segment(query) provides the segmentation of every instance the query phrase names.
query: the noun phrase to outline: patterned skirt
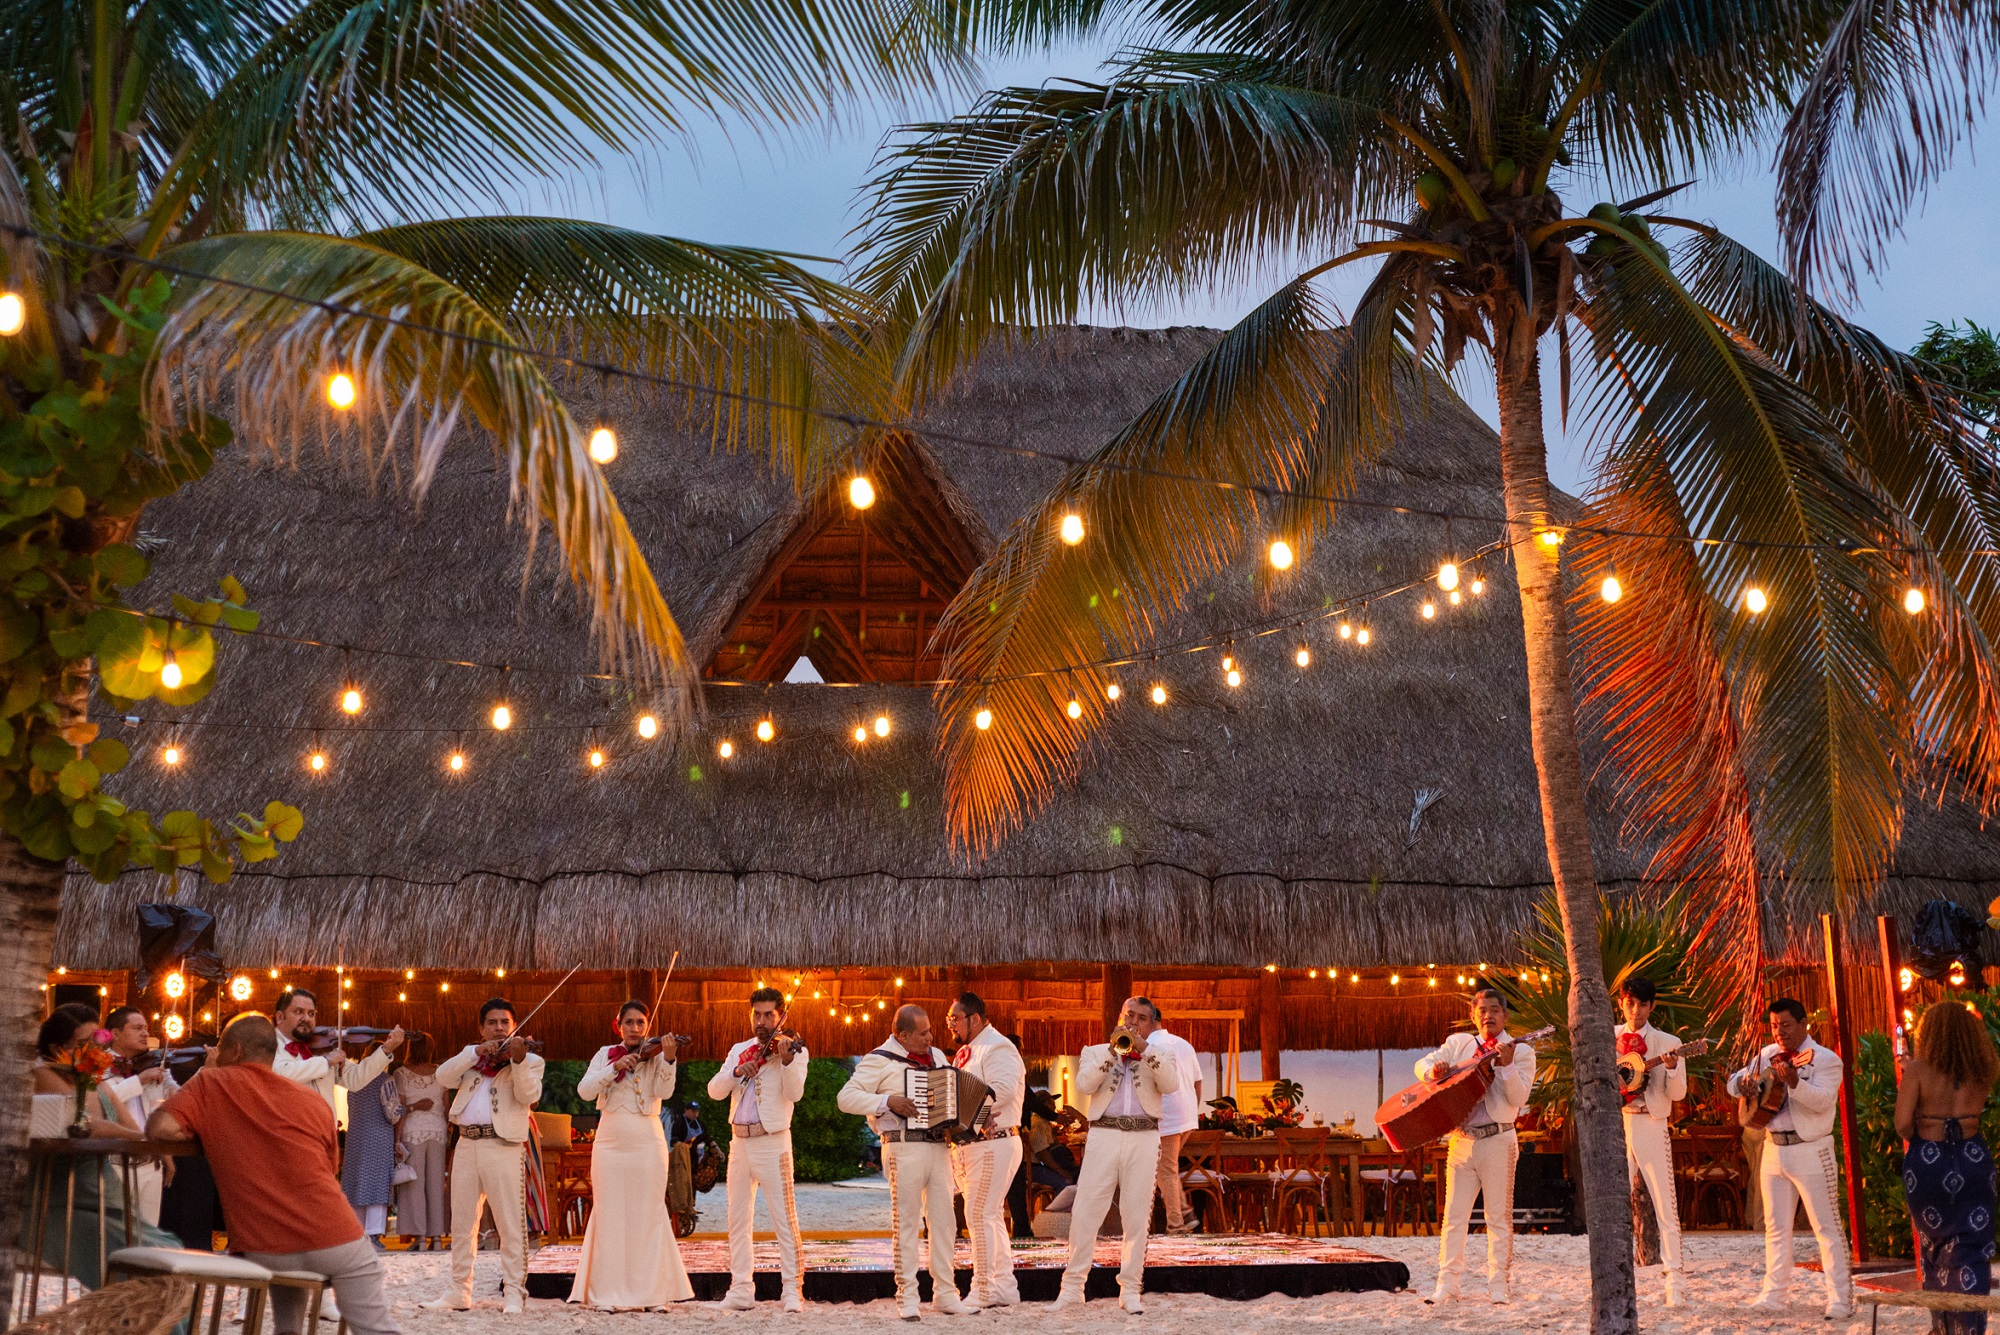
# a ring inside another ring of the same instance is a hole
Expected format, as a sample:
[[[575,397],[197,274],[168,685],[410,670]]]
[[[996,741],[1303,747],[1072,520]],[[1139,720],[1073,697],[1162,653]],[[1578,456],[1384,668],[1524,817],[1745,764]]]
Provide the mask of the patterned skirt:
[[[1946,1140],[1911,1140],[1903,1162],[1903,1177],[1908,1205],[1919,1246],[1925,1290],[1986,1295],[1991,1289],[1991,1262],[1994,1254],[1995,1166],[1982,1136],[1964,1137],[1956,1121],[1946,1121]],[[1980,1312],[1934,1313],[1932,1330],[1947,1335],[1985,1335],[1987,1314]]]

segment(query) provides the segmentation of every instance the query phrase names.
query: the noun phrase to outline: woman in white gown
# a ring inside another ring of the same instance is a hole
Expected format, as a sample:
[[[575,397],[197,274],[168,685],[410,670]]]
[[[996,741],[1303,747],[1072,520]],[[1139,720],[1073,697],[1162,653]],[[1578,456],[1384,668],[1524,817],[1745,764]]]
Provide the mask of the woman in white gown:
[[[693,1290],[678,1251],[666,1201],[669,1157],[660,1115],[661,1104],[675,1090],[677,1052],[671,1035],[665,1038],[657,1056],[641,1061],[637,1052],[647,1035],[649,1017],[646,1005],[634,999],[621,1007],[618,1024],[621,1041],[597,1052],[577,1087],[580,1098],[593,1099],[601,1116],[592,1153],[593,1206],[569,1300],[602,1309],[623,1310],[657,1308],[693,1297]]]

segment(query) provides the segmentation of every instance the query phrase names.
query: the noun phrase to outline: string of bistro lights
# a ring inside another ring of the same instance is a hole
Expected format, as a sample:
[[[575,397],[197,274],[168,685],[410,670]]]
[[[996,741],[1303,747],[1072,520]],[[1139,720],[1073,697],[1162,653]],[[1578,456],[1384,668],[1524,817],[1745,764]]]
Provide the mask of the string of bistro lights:
[[[1070,678],[1085,671],[1114,670],[1169,656],[1223,648],[1222,677],[1230,689],[1241,687],[1245,675],[1233,642],[1304,629],[1310,622],[1337,619],[1339,639],[1366,648],[1374,637],[1368,606],[1420,588],[1427,590],[1419,611],[1423,620],[1436,620],[1439,608],[1431,584],[1454,606],[1462,603],[1460,560],[1450,554],[1433,573],[1336,601],[1329,596],[1319,610],[1259,621],[1201,637],[1157,645],[1146,651],[981,679],[981,685],[1042,678]],[[142,260],[160,271],[221,284],[328,311],[596,372],[759,405],[797,410],[776,400],[516,345],[192,270],[163,261]],[[1087,459],[824,409],[805,411],[852,426],[911,432],[938,441],[1085,466],[1139,472],[1194,484],[1258,492],[1276,498],[1313,500],[1441,519],[1450,522],[1514,525],[1509,519],[1314,494]],[[632,682],[631,676],[489,663],[323,641],[258,629],[242,633],[312,647],[474,669],[529,672],[584,680]],[[1883,550],[1852,544],[1794,544],[1639,533],[1583,524],[1547,524],[1536,528],[1533,539],[1555,549],[1572,532],[1697,544],[1841,551],[1845,554]],[[332,764],[315,725],[201,720],[168,720],[169,730],[201,727],[314,732],[306,766],[319,774]],[[586,758],[591,769],[602,769],[610,758],[596,736],[616,724],[590,723],[530,726],[523,731],[584,731],[590,740]],[[351,374],[336,370],[325,381],[326,402],[337,412],[357,407],[360,392]],[[615,430],[601,420],[589,436],[589,455],[602,467],[619,457]],[[0,335],[16,335],[25,325],[25,303],[16,292],[0,292]],[[0,226],[16,235],[130,260],[135,256],[10,225]],[[847,502],[863,512],[878,500],[873,481],[863,472],[848,479]],[[853,728],[856,745],[889,736],[894,722],[887,710]],[[1504,538],[1474,551],[1469,589],[1475,597],[1485,592],[1484,558],[1508,545]],[[1087,527],[1082,515],[1070,510],[1058,520],[1058,536],[1070,547],[1086,541]],[[1272,538],[1264,557],[1277,572],[1289,570],[1296,558],[1289,540]],[[1742,608],[1753,617],[1767,611],[1771,597],[1760,585],[1747,584],[1741,592]],[[340,693],[340,708],[352,720],[365,707],[362,692],[351,678]],[[514,728],[513,710],[503,695],[486,720],[497,733]],[[356,726],[365,731],[465,734],[466,728]],[[1597,591],[1604,602],[1617,603],[1626,591],[1614,573],[1603,578]],[[1913,616],[1926,610],[1924,590],[1912,584],[1903,592],[1903,609]],[[632,724],[643,741],[659,735],[659,720],[649,712],[639,714]],[[751,731],[760,744],[777,738],[776,720],[766,711]],[[174,767],[184,760],[182,745],[171,738],[158,752],[161,763]],[[170,653],[160,673],[163,686],[179,687],[182,670]],[[462,742],[445,757],[448,773],[463,773],[469,764]],[[1154,680],[1146,692],[1155,707],[1168,704],[1167,686]],[[1312,649],[1302,638],[1292,655],[1300,670],[1310,666]],[[769,688],[769,683],[708,678],[704,685]],[[993,711],[982,704],[972,720],[981,732],[993,726]],[[725,762],[738,752],[734,737],[722,737],[715,748]],[[948,678],[892,684],[927,689],[951,683]],[[1119,701],[1123,685],[1114,679],[1104,687],[1108,700]],[[1064,712],[1079,719],[1084,708],[1073,692]],[[125,714],[120,721],[139,726],[150,720]]]

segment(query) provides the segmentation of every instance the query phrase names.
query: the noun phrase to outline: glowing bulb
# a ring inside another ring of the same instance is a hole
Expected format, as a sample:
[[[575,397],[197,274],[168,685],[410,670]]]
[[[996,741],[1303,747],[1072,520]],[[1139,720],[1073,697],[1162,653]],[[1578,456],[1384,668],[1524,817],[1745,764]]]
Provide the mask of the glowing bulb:
[[[315,772],[323,772],[327,766],[327,757],[323,752],[316,750],[309,755],[308,765]]]
[[[1485,581],[1481,578],[1475,578],[1470,585],[1471,591],[1475,596],[1483,595],[1485,588]]]
[[[896,976],[893,981],[895,987],[900,988],[904,987],[904,978],[900,976]]]
[[[1926,604],[1925,596],[1922,590],[1916,587],[1911,587],[1906,592],[1903,599],[1903,606],[1905,611],[1912,615],[1920,614],[1924,611]]]
[[[657,735],[659,725],[656,718],[648,713],[640,717],[637,723],[637,730],[640,736],[645,739],[651,739]]]
[[[170,690],[180,688],[184,679],[183,672],[175,656],[170,653],[166,657],[160,672],[160,681],[162,686]]]
[[[1077,720],[1081,717],[1083,710],[1079,700],[1072,698],[1065,708],[1066,716],[1072,720]]]
[[[1242,678],[1240,672],[1232,668],[1226,675],[1225,680],[1227,685],[1232,688],[1240,686]]]
[[[345,988],[351,989],[353,985],[351,977],[342,979],[342,986]]]
[[[1309,666],[1311,659],[1310,650],[1302,644],[1295,652],[1295,660],[1300,669]]]
[[[734,753],[734,747],[732,742],[728,740],[722,740],[718,747],[718,754],[720,758],[726,760],[732,757]]]
[[[1164,685],[1156,684],[1151,688],[1151,700],[1156,705],[1164,705],[1167,700],[1167,692]]]
[[[1346,622],[1342,622],[1339,627],[1339,634],[1342,639],[1351,639],[1354,634],[1354,630],[1352,626]]]
[[[1765,593],[1760,587],[1751,586],[1745,589],[1744,600],[1746,609],[1753,614],[1760,614],[1768,608],[1768,599]]]
[[[253,985],[251,979],[244,975],[238,975],[232,979],[230,986],[230,994],[232,999],[240,1003],[249,1000],[253,991]]]
[[[1616,603],[1623,597],[1622,583],[1614,576],[1607,576],[1603,581],[1600,588],[1600,594],[1603,600],[1608,603]]]
[[[398,1002],[407,1002],[407,993],[403,991],[399,991],[398,996]]]
[[[1222,661],[1222,666],[1225,672],[1229,671],[1235,668],[1235,661],[1232,656],[1225,656]]]
[[[163,1021],[163,1033],[169,1041],[177,1041],[183,1037],[186,1031],[185,1023],[178,1015],[168,1015]]]
[[[855,509],[864,510],[872,506],[876,499],[876,492],[870,480],[864,476],[856,476],[850,482],[848,492],[850,503]]]
[[[448,980],[440,983],[440,992],[449,992],[451,986]]]
[[[506,970],[503,968],[498,968],[495,972],[497,978],[504,978],[506,974]]]
[[[1400,979],[1400,975],[1396,973],[1392,973],[1390,980],[1392,985],[1399,985]]]
[[[892,723],[888,715],[884,714],[877,716],[874,722],[874,731],[878,737],[885,738],[890,734]]]
[[[858,743],[865,743],[868,737],[868,729],[864,726],[857,726],[854,731],[854,740]]]
[[[767,718],[759,721],[756,728],[756,735],[759,740],[765,742],[770,742],[775,737],[775,729],[773,721]]]
[[[327,402],[334,408],[343,411],[350,409],[356,401],[357,391],[353,380],[347,373],[336,373],[328,379],[326,391]]]
[[[616,459],[618,454],[618,443],[614,432],[607,426],[600,426],[592,432],[588,442],[588,454],[593,461],[601,465],[608,465]]]
[[[178,765],[182,758],[181,750],[177,746],[169,745],[161,752],[161,759],[164,764],[171,766]]]
[[[1461,595],[1457,590],[1453,590],[1448,594],[1448,599],[1451,605],[1456,606],[1460,605],[1462,601]]]
[[[1908,992],[1914,986],[1915,978],[1913,971],[1906,966],[1899,970],[1898,982],[1900,991]]]
[[[1542,530],[1539,535],[1539,539],[1544,546],[1551,548],[1559,546],[1563,540],[1563,533],[1558,529],[1551,528]]]
[[[1358,973],[1350,973],[1349,979],[1350,983],[1359,983]]]
[[[1459,583],[1459,570],[1455,563],[1447,562],[1440,567],[1437,577],[1437,582],[1440,589],[1448,591],[1456,589]]]
[[[1107,685],[1106,690],[1106,695],[1107,699],[1114,702],[1119,699],[1122,692],[1119,684],[1114,682]]]
[[[1069,545],[1077,545],[1082,541],[1085,535],[1084,523],[1080,515],[1070,513],[1063,516],[1059,530],[1062,540]]]
[[[511,725],[512,721],[511,710],[507,705],[502,704],[494,708],[491,717],[492,726],[497,730],[507,730]]]
[[[975,715],[974,719],[975,727],[982,731],[990,729],[993,721],[993,715],[991,709],[981,708]]]
[[[1356,631],[1356,640],[1359,645],[1365,646],[1371,641],[1371,632],[1369,628],[1365,626]]]
[[[1435,988],[1437,985],[1437,979],[1433,976],[1428,979],[1428,986]]]
[[[341,698],[341,707],[343,711],[351,715],[358,714],[363,709],[363,696],[357,688],[349,687],[344,692]]]
[[[449,755],[448,762],[449,769],[455,773],[463,771],[466,766],[466,758],[461,752],[455,751]]]
[[[279,971],[274,968],[268,971],[270,979],[276,980],[279,976]]]
[[[0,294],[0,336],[12,336],[20,332],[25,323],[25,304],[23,298],[15,292],[9,291]]]
[[[414,970],[406,969],[405,974],[406,980],[414,980]]]
[[[592,749],[589,754],[588,759],[592,768],[602,768],[606,761],[605,753],[600,749]]]
[[[1436,604],[1427,600],[1422,604],[1421,613],[1425,619],[1434,619],[1436,612]]]
[[[1293,562],[1294,554],[1289,544],[1283,540],[1276,540],[1271,543],[1268,554],[1271,565],[1279,571],[1289,569]]]
[[[168,997],[178,999],[186,993],[186,981],[184,975],[178,972],[168,974],[164,982],[164,991]]]

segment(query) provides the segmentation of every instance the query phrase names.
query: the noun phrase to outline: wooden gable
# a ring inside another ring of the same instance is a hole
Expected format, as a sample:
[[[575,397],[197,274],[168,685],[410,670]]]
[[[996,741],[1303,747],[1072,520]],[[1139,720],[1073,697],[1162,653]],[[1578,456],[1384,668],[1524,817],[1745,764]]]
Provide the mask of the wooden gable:
[[[844,484],[809,508],[746,597],[705,671],[712,678],[760,681],[782,680],[801,656],[810,660],[823,679],[830,682],[921,681],[941,675],[941,660],[926,650],[939,618],[980,560],[973,534],[945,500],[931,472],[908,445],[887,449],[870,470],[878,500],[864,512],[849,505]]]

